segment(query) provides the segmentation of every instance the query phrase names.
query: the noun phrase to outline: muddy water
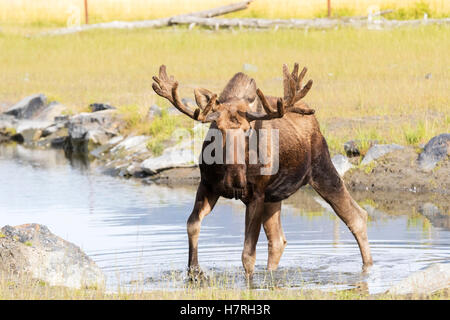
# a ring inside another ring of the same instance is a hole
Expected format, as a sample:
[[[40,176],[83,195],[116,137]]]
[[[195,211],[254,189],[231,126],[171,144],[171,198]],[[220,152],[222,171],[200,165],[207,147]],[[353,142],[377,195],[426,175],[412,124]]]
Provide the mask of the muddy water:
[[[185,223],[191,210],[196,187],[170,188],[165,186],[145,185],[139,182],[109,177],[82,163],[67,160],[61,151],[31,151],[18,146],[0,146],[0,225],[15,225],[34,222],[47,225],[52,232],[78,245],[97,262],[107,276],[109,287],[141,285],[149,289],[175,289],[184,285],[187,256],[187,239]],[[432,195],[354,194],[355,198],[370,213],[369,236],[375,264],[368,273],[362,273],[360,257],[356,243],[346,227],[313,191],[306,189],[298,192],[284,204],[282,221],[288,242],[279,270],[271,275],[264,272],[267,255],[267,242],[262,231],[257,249],[256,276],[252,285],[258,288],[273,286],[296,288],[344,289],[358,287],[373,293],[382,292],[394,283],[433,263],[450,261],[450,220],[448,199]],[[199,241],[199,259],[203,268],[218,285],[245,287],[240,258],[243,242],[244,206],[236,201],[220,200],[213,212],[204,220]]]

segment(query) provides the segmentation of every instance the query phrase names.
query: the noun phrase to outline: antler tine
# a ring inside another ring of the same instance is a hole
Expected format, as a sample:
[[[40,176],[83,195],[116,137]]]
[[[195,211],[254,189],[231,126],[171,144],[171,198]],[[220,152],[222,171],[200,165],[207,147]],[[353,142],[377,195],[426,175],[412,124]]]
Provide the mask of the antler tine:
[[[205,122],[203,121],[205,121],[208,114],[209,114],[216,102],[217,96],[217,94],[213,94],[208,103],[202,111],[198,118],[198,120]]]
[[[155,76],[151,78],[156,82],[152,84],[153,90],[160,96],[165,98],[171,102],[177,109],[194,120],[205,121],[206,115],[211,109],[217,97],[216,95],[210,102],[214,100],[211,104],[208,103],[207,110],[203,110],[202,114],[200,108],[196,108],[194,111],[187,107],[181,100],[178,93],[178,83],[173,76],[168,77],[165,65],[161,65],[159,71],[159,78]]]

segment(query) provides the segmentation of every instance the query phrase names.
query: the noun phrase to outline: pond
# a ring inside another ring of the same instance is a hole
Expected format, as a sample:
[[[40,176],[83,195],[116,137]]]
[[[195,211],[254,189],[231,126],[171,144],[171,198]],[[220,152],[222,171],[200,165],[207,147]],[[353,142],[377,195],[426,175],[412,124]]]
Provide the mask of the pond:
[[[97,167],[66,159],[63,152],[58,150],[30,150],[20,146],[4,145],[0,147],[0,226],[36,223],[47,225],[53,233],[81,247],[105,271],[108,287],[112,290],[140,283],[146,289],[176,289],[184,286],[188,254],[186,220],[191,213],[196,186],[171,187],[160,185],[147,185],[137,180],[127,180],[104,175]],[[306,188],[299,191],[283,204],[282,222],[288,243],[277,272],[269,274],[264,271],[267,257],[267,241],[262,231],[257,248],[256,275],[252,285],[256,288],[265,288],[273,285],[290,288],[347,289],[358,287],[371,293],[383,292],[394,283],[433,263],[450,261],[450,229],[449,200],[432,195],[360,193],[352,193],[357,201],[369,212],[370,218],[368,230],[374,265],[368,273],[362,273],[360,255],[356,242],[347,228],[312,190]],[[244,233],[244,206],[238,201],[221,199],[211,214],[204,219],[199,240],[199,261],[206,273],[216,277],[218,285],[246,286],[241,261]]]

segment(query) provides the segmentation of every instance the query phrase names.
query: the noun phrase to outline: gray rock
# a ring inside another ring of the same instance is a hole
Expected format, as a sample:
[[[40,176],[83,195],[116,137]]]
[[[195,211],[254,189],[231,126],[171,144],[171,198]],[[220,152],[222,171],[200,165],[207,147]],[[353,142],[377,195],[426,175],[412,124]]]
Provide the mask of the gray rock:
[[[108,141],[108,142],[96,148],[90,152],[91,155],[97,158],[100,158],[103,154],[107,152],[116,145],[121,142],[124,138],[123,136],[116,136]]]
[[[404,149],[404,147],[397,144],[376,144],[369,149],[361,163],[361,165],[366,165],[375,160],[391,152],[398,150]]]
[[[36,224],[26,224],[14,227],[6,226],[1,229],[0,246],[0,273],[7,277],[31,276],[33,279],[43,281],[52,286],[63,286],[73,288],[77,288],[97,286],[104,286],[105,278],[99,267],[77,246],[51,233],[47,226]]]
[[[348,158],[343,155],[338,154],[340,155],[335,155],[331,160],[336,169],[340,176],[343,176],[345,173],[346,172],[354,166],[349,162]]]
[[[425,145],[424,149],[418,158],[418,163],[421,169],[428,171],[433,169],[440,160],[446,159],[449,154],[450,156],[450,133],[445,133],[434,137]]]
[[[60,117],[67,108],[67,107],[57,102],[51,102],[48,106],[44,108],[41,112],[34,117],[33,118],[34,120],[43,121],[55,121],[55,117]]]
[[[128,154],[137,153],[143,153],[148,152],[147,145],[147,143],[150,138],[149,136],[145,136],[141,135],[142,136],[134,136],[128,137],[113,148],[110,151],[113,155],[120,152],[121,153],[130,153]]]
[[[142,162],[141,167],[144,172],[148,174],[154,174],[163,170],[180,167],[192,167],[198,165],[198,157],[195,157],[193,147],[194,141],[184,141],[172,147],[165,149],[162,155],[158,157],[153,157],[149,158]]]
[[[92,112],[96,112],[106,110],[116,109],[116,108],[106,103],[93,103],[89,105],[89,106]]]
[[[182,114],[178,109],[173,106],[171,106],[166,109],[167,110],[167,114],[170,115],[180,115]]]
[[[115,119],[115,110],[105,110],[92,113],[82,113],[75,116],[70,119],[67,125],[69,138],[66,151],[71,152],[87,154],[98,146],[105,143],[118,134],[121,123]]]
[[[156,117],[161,117],[162,115],[162,111],[160,107],[158,105],[154,104],[149,108],[149,110],[147,115],[147,119],[150,120],[151,120]]]
[[[399,295],[414,294],[430,294],[436,291],[448,288],[450,287],[450,264],[434,264],[424,270],[414,273],[405,279],[396,284],[389,289],[386,293]]]
[[[20,101],[8,109],[4,114],[11,115],[19,119],[30,119],[39,113],[46,107],[47,99],[45,95],[41,94],[37,94],[25,98]]]

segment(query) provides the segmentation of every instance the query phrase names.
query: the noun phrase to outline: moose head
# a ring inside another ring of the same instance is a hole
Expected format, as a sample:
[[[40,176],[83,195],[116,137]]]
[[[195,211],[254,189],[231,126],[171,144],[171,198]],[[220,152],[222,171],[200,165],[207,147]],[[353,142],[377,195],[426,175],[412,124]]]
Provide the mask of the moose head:
[[[248,156],[248,133],[252,126],[252,122],[260,120],[269,120],[283,117],[288,112],[310,115],[314,113],[314,109],[309,109],[301,100],[308,92],[312,85],[312,80],[308,81],[306,85],[302,87],[302,81],[308,69],[304,68],[299,74],[299,65],[295,64],[293,71],[289,73],[287,65],[283,65],[284,83],[284,97],[276,99],[270,97],[266,97],[260,89],[256,89],[255,81],[242,73],[238,73],[230,80],[220,96],[204,88],[196,88],[194,92],[197,108],[193,110],[184,104],[181,100],[178,93],[178,83],[173,76],[168,76],[165,64],[159,68],[159,77],[152,77],[155,82],[152,86],[155,92],[169,101],[180,111],[192,119],[205,123],[212,122],[211,129],[217,129],[221,134],[220,144],[223,151],[219,160],[223,166],[213,168],[221,172],[222,182],[222,188],[230,197],[241,198],[245,193],[248,173],[247,169],[249,161]],[[277,106],[275,111],[271,105]]]

